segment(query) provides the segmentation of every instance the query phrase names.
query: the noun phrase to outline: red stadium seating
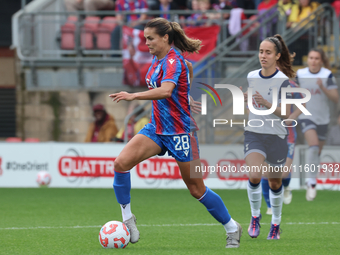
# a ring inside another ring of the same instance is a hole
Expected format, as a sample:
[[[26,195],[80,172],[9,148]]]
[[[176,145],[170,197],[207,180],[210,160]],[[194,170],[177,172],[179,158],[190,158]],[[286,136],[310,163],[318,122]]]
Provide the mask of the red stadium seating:
[[[94,43],[95,35],[97,32],[99,26],[100,18],[98,17],[93,16],[89,16],[85,18],[84,24],[81,30],[81,44],[82,48],[89,50],[90,49],[94,49],[95,44]]]
[[[18,137],[8,137],[8,139],[7,137],[5,141],[8,142],[12,142],[13,143],[18,142],[22,142],[22,139]]]
[[[77,17],[75,16],[69,16],[66,23],[61,27],[61,49],[69,50],[73,50],[75,47],[75,36]]]
[[[115,17],[104,17],[98,28],[96,45],[98,49],[110,49],[111,47],[111,33],[117,25]]]

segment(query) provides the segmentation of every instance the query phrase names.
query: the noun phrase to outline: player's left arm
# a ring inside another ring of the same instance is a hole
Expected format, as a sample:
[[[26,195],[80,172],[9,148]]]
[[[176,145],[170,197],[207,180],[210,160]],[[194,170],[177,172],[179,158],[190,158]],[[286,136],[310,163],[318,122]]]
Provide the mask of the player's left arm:
[[[319,87],[328,98],[329,99],[336,104],[338,103],[339,99],[338,89],[335,81],[332,75],[331,74],[329,78],[328,76],[327,85],[328,86],[324,86],[321,79],[319,78],[317,79],[317,83]]]
[[[190,94],[189,96],[189,103],[191,111],[197,114],[199,114],[201,111],[201,102],[197,101],[194,100]],[[186,64],[188,67],[189,72],[190,88],[193,81],[193,68],[192,63],[186,60],[185,59]]]

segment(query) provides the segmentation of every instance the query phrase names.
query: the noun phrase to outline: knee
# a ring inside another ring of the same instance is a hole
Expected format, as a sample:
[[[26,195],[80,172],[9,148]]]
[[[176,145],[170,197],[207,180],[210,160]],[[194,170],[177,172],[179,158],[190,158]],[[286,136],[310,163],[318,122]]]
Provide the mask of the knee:
[[[125,165],[118,157],[114,162],[114,170],[119,172],[123,172],[129,170],[127,169],[126,169]]]
[[[249,181],[254,184],[259,184],[261,182],[261,178],[251,177],[250,176]]]
[[[280,188],[282,184],[282,180],[280,179],[269,179],[269,185],[272,190],[276,190]]]
[[[205,189],[203,191],[202,187],[201,190],[199,187],[192,185],[193,186],[188,186],[188,190],[189,188],[190,193],[194,198],[198,199],[202,197],[204,195]]]

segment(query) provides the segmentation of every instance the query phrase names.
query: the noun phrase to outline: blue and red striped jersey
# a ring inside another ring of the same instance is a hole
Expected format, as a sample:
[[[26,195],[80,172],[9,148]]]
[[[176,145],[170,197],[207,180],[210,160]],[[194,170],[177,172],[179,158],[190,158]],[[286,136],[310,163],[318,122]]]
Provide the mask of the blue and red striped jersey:
[[[149,89],[154,89],[160,87],[163,82],[171,82],[176,85],[172,93],[171,97],[165,99],[153,100],[152,105],[151,123],[156,126],[156,134],[165,135],[172,135],[185,133],[189,133],[194,130],[198,129],[196,124],[190,114],[189,98],[190,88],[189,70],[182,55],[175,49],[171,48],[167,55],[162,59],[158,60],[155,55],[154,58],[146,76],[146,82]]]

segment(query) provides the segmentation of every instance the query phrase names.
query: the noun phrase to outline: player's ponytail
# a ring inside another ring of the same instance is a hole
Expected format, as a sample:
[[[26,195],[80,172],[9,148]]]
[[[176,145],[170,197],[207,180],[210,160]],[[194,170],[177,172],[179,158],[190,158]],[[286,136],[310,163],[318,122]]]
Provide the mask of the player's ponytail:
[[[178,48],[183,52],[187,52],[191,53],[196,52],[197,54],[201,47],[201,41],[197,39],[192,39],[186,36],[185,32],[183,30],[177,22],[170,22],[170,24],[174,32],[174,36],[173,39],[174,45]]]
[[[314,48],[312,49],[308,52],[313,52],[311,51],[318,52],[320,54],[322,62],[323,62],[323,66],[328,69],[332,69],[331,68],[328,57],[326,55],[324,51],[320,48]]]
[[[272,37],[269,37],[264,40],[268,41],[274,44],[274,47],[277,55],[279,52],[281,55],[279,59],[277,60],[277,64],[280,70],[286,75],[290,78],[294,78],[296,75],[293,69],[292,68],[292,61],[295,55],[294,53],[292,54],[291,55],[281,35],[277,34]]]
[[[201,47],[201,41],[199,40],[192,39],[186,36],[185,32],[183,30],[177,22],[171,22],[163,18],[156,18],[151,20],[146,24],[145,28],[155,28],[155,32],[160,36],[162,37],[168,34],[169,38],[169,42],[170,46],[173,42],[175,46],[176,47],[183,52],[187,52],[191,53],[196,52],[197,54]]]

